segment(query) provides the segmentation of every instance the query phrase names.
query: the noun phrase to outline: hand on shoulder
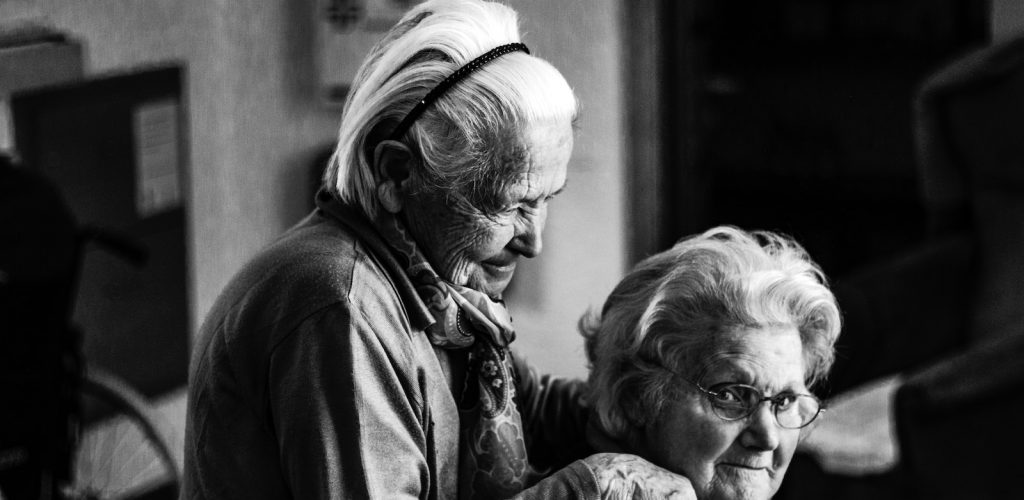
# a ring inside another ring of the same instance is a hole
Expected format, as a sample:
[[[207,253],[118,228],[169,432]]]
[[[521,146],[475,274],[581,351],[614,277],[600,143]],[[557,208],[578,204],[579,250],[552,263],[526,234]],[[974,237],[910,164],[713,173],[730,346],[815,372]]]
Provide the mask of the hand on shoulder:
[[[620,453],[600,453],[587,457],[584,462],[594,474],[597,480],[602,499],[649,499],[696,500],[696,495],[688,479],[656,465],[636,455]]]

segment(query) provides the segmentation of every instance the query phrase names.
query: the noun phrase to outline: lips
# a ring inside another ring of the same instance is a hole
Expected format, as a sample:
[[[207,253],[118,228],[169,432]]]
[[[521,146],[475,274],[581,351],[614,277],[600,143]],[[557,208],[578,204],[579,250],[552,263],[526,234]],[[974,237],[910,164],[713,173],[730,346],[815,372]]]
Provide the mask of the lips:
[[[723,464],[723,465],[736,468],[750,470],[767,470],[767,468],[763,467],[754,467],[736,464]]]
[[[514,272],[516,265],[516,261],[514,260],[501,262],[486,261],[481,264],[484,269],[490,274],[494,276],[503,276],[510,275]]]
[[[761,470],[770,471],[770,466],[768,465],[759,464],[755,462],[728,462],[722,463],[720,465],[732,467],[740,469],[753,470]]]
[[[506,249],[486,260],[482,261],[482,265],[489,269],[498,270],[505,270],[514,269],[518,259],[518,255]]]

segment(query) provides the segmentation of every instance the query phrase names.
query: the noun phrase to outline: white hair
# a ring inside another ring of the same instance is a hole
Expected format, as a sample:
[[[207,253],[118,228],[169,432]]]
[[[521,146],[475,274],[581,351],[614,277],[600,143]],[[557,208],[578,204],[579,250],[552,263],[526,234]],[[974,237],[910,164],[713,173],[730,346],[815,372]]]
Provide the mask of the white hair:
[[[724,225],[682,240],[670,249],[641,261],[616,287],[606,301],[600,315],[589,314],[579,321],[591,367],[589,386],[590,397],[603,426],[615,436],[624,437],[656,418],[665,402],[674,395],[678,385],[673,372],[697,381],[716,351],[720,334],[746,328],[795,327],[800,335],[806,371],[806,382],[809,388],[826,375],[834,360],[834,345],[841,328],[840,312],[823,273],[798,243],[782,235],[760,231],[750,233]]]
[[[342,114],[337,145],[324,176],[325,188],[342,201],[359,206],[372,218],[379,207],[375,192],[379,181],[371,165],[374,146],[388,134],[416,103],[441,81],[467,62],[500,45],[520,42],[517,13],[503,4],[473,0],[432,0],[414,6],[371,51],[357,73]],[[422,171],[416,173],[424,188],[462,198],[483,211],[500,202],[496,194],[514,179],[521,165],[523,132],[530,124],[552,121],[574,123],[579,109],[575,95],[560,73],[546,61],[522,52],[513,52],[495,59],[448,90],[415,121],[403,139],[422,160]]]

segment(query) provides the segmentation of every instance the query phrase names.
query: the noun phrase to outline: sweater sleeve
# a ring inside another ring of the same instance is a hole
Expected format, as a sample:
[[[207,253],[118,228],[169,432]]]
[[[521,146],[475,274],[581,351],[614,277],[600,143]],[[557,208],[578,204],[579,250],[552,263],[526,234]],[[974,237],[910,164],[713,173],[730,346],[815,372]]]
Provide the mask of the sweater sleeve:
[[[293,498],[421,498],[430,490],[431,470],[427,450],[424,419],[428,419],[414,385],[360,313],[349,311],[344,303],[328,308],[308,318],[273,350],[268,378],[268,400],[272,429],[279,444],[281,468]]]
[[[601,499],[600,489],[596,477],[590,468],[581,460],[577,460],[547,477],[528,489],[515,496],[515,500],[597,500]]]

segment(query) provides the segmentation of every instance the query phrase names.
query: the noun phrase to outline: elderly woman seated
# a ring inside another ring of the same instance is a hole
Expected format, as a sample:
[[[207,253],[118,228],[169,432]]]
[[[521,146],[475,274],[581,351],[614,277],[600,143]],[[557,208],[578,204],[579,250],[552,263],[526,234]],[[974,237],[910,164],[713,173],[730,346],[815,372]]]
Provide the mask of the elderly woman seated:
[[[590,376],[591,399],[603,427],[622,448],[690,479],[698,498],[768,498],[778,490],[803,431],[822,411],[822,404],[809,390],[828,373],[840,327],[840,313],[821,271],[797,242],[769,232],[748,233],[731,227],[719,227],[677,243],[673,248],[640,262],[615,288],[600,313],[580,320],[592,369]]]

